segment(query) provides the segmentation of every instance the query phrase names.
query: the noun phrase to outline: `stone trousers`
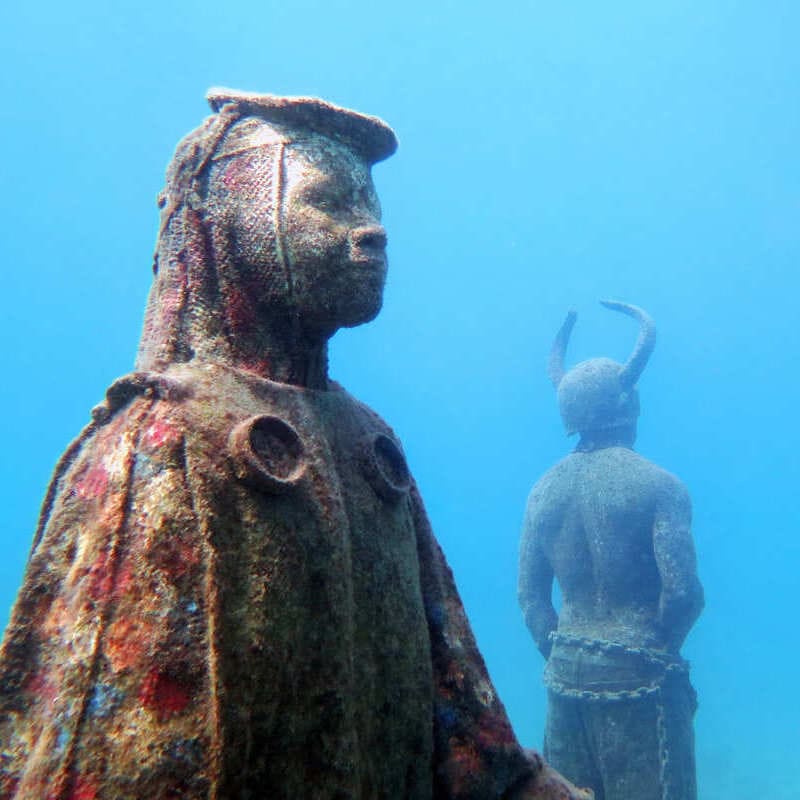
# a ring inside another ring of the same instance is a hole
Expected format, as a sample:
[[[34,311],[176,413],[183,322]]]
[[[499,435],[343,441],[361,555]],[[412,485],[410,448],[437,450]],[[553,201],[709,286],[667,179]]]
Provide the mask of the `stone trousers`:
[[[547,722],[545,732],[544,756],[551,765],[577,785],[593,789],[597,800],[697,800],[694,753],[694,714],[698,701],[689,679],[689,664],[675,654],[557,633],[553,637],[553,648],[545,670],[545,683],[548,688]]]
[[[578,786],[593,788],[596,800],[697,800],[696,786],[693,719],[696,708],[696,696],[686,673],[677,672],[664,674],[658,690],[641,697],[623,699],[577,698],[574,688],[567,692],[549,687],[544,756],[551,765]],[[593,680],[592,689],[598,686]]]

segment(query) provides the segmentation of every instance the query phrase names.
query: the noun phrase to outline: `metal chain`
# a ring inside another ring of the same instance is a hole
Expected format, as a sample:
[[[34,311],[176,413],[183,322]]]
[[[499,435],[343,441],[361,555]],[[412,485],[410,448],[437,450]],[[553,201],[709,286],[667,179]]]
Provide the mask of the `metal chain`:
[[[614,652],[640,656],[646,660],[658,664],[680,664],[688,669],[688,662],[678,656],[649,648],[629,646],[615,641],[583,637],[553,630],[547,637],[555,643],[572,644],[590,650],[597,650],[610,653]]]
[[[671,655],[647,648],[632,647],[608,640],[592,639],[552,631],[548,636],[554,643],[571,644],[588,650],[637,656],[650,663],[663,669],[662,674],[651,683],[634,689],[613,691],[609,690],[595,691],[584,689],[576,689],[568,687],[545,672],[544,679],[546,687],[561,696],[584,700],[613,702],[617,701],[641,699],[659,694],[667,675],[675,672],[688,673],[688,662]]]
[[[670,800],[671,795],[669,763],[670,759],[670,754],[664,704],[663,703],[660,689],[656,700],[656,704],[657,720],[656,720],[659,757],[659,777],[661,793],[661,800]]]
[[[605,691],[580,690],[567,687],[546,672],[543,680],[547,688],[560,696],[580,700],[611,702],[642,699],[648,697],[653,697],[656,709],[656,729],[658,745],[659,769],[659,777],[662,800],[670,800],[672,794],[669,767],[671,754],[669,746],[666,716],[662,690],[667,677],[672,673],[688,674],[689,668],[688,662],[678,657],[647,648],[632,647],[613,641],[586,638],[558,632],[550,632],[549,637],[554,643],[571,644],[587,650],[638,656],[649,663],[662,668],[664,672],[651,683],[631,690]]]

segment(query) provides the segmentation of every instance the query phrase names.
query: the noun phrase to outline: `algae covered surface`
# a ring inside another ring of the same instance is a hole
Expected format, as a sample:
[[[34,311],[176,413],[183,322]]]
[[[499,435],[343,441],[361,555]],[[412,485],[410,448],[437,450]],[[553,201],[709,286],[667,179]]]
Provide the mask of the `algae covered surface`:
[[[796,641],[792,628],[798,564],[794,406],[797,389],[798,208],[797,7],[790,3],[672,3],[656,9],[626,2],[598,7],[584,1],[560,8],[518,1],[494,8],[472,2],[375,6],[364,2],[230,3],[123,3],[110,8],[89,0],[76,6],[7,4],[3,9],[0,199],[4,253],[2,308],[4,371],[2,402],[0,613],[4,622],[20,585],[42,498],[54,464],[113,379],[129,371],[148,290],[164,167],[177,139],[207,113],[202,94],[213,85],[323,98],[384,117],[399,134],[399,152],[374,170],[388,237],[389,266],[383,311],[370,326],[336,334],[330,350],[332,375],[393,425],[418,483],[495,685],[522,742],[540,748],[544,721],[543,665],[515,603],[519,531],[530,485],[574,445],[563,433],[545,365],[552,335],[571,306],[582,316],[570,347],[574,362],[596,356],[627,357],[631,328],[596,305],[610,296],[645,307],[658,322],[660,341],[642,381],[638,452],[681,477],[693,498],[693,532],[707,604],[684,649],[700,701],[695,723],[700,798],[794,797]]]

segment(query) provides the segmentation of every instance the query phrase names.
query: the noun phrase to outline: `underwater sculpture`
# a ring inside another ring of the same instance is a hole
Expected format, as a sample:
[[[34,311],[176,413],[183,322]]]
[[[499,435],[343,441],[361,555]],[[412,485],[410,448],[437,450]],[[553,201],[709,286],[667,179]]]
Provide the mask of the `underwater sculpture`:
[[[625,366],[607,358],[588,359],[565,373],[564,356],[576,316],[571,311],[558,334],[551,353],[549,371],[567,433],[581,435],[576,450],[551,469],[533,487],[528,503],[520,551],[519,598],[526,623],[547,663],[545,674],[548,696],[544,756],[553,766],[573,781],[594,788],[597,800],[689,800],[696,798],[693,727],[696,698],[679,648],[703,607],[703,592],[697,576],[691,524],[691,502],[685,486],[674,476],[633,452],[640,406],[636,384],[655,345],[655,327],[648,314],[634,306],[608,300],[602,304],[637,319],[641,328],[634,351]],[[557,615],[551,597],[554,577],[561,592],[561,610]]]
[[[7,800],[167,800],[446,798],[587,798],[519,745],[486,671],[445,560],[432,534],[398,440],[377,415],[327,378],[327,341],[338,328],[370,321],[380,309],[386,271],[385,236],[369,168],[395,150],[395,135],[383,122],[316,100],[216,91],[208,96],[215,113],[179,144],[167,174],[152,287],[135,372],[115,382],[58,465],[46,498],[25,577],[0,653],[0,798]]]

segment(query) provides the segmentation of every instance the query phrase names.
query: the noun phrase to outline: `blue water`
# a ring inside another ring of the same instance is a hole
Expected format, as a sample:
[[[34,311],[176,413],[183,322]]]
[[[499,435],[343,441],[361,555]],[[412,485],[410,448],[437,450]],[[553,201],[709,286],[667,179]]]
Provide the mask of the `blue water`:
[[[796,800],[798,634],[796,619],[799,562],[797,488],[797,299],[800,294],[800,103],[800,6],[795,1],[539,2],[310,2],[83,2],[4,3],[0,12],[0,227],[3,249],[0,499],[0,625],[18,587],[40,503],[52,466],[111,380],[131,368],[150,276],[157,217],[155,201],[173,145],[207,114],[203,94],[210,85],[321,97],[386,118],[397,129],[402,148],[375,172],[390,237],[390,276],[383,313],[374,324],[335,336],[331,373],[386,418],[401,436],[439,537],[452,566],[487,663],[523,743],[540,747],[544,710],[541,663],[515,606],[518,532],[529,486],[568,449],[544,367],[551,339],[570,305],[580,311],[569,362],[598,354],[625,359],[635,337],[635,324],[596,305],[605,296],[643,305],[658,322],[659,343],[641,384],[640,452],[682,477],[693,493],[695,540],[708,605],[685,647],[701,702],[696,721],[700,798]]]

